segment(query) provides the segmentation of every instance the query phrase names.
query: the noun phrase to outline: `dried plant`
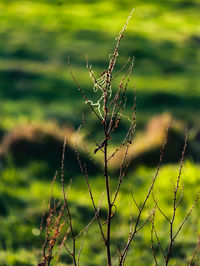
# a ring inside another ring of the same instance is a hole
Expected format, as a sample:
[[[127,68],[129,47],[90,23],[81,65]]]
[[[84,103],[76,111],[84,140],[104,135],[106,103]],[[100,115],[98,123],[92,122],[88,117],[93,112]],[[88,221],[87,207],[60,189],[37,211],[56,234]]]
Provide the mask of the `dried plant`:
[[[79,84],[73,72],[69,62],[69,67],[71,75],[86,104],[90,107],[92,113],[96,118],[100,125],[102,130],[102,139],[99,143],[95,138],[90,131],[89,135],[95,146],[91,155],[85,144],[85,149],[91,160],[94,160],[97,153],[101,153],[103,164],[103,174],[105,182],[106,205],[107,215],[106,220],[102,221],[100,215],[100,211],[104,195],[103,194],[98,204],[95,201],[92,188],[90,184],[89,176],[86,163],[82,162],[79,152],[78,143],[81,127],[87,127],[87,123],[85,115],[83,115],[83,123],[79,128],[77,134],[75,148],[78,162],[81,172],[85,179],[94,212],[93,217],[85,227],[77,234],[74,229],[74,222],[71,212],[68,197],[66,193],[64,171],[64,164],[66,144],[66,138],[64,141],[61,165],[61,182],[63,197],[63,201],[56,204],[50,196],[49,211],[46,221],[46,232],[45,241],[43,247],[43,257],[42,261],[39,265],[49,265],[52,259],[56,254],[58,262],[59,257],[59,253],[63,247],[71,257],[74,265],[79,265],[80,261],[80,256],[86,235],[91,224],[96,221],[100,232],[105,249],[107,265],[110,266],[118,259],[118,265],[124,265],[131,245],[134,241],[136,236],[144,227],[149,221],[151,224],[151,247],[155,264],[158,265],[157,255],[155,245],[157,245],[160,251],[166,266],[169,262],[174,242],[193,210],[198,199],[198,195],[190,210],[176,231],[174,225],[177,209],[183,197],[183,193],[178,197],[178,192],[180,188],[180,182],[183,164],[187,143],[187,132],[185,142],[180,162],[180,168],[176,183],[174,184],[173,213],[171,219],[167,216],[160,206],[154,195],[154,186],[158,176],[164,154],[167,138],[167,131],[165,140],[161,148],[160,157],[157,168],[147,191],[143,196],[142,204],[138,204],[132,191],[133,204],[137,209],[137,213],[134,220],[130,214],[131,219],[129,233],[127,237],[127,241],[122,245],[116,242],[116,253],[111,252],[112,228],[112,222],[118,209],[117,200],[122,183],[126,175],[130,162],[129,149],[134,137],[136,126],[136,98],[134,95],[131,109],[132,113],[131,117],[127,117],[125,110],[127,106],[127,89],[134,63],[134,58],[129,58],[120,70],[114,74],[119,53],[119,46],[134,10],[132,10],[123,28],[116,39],[116,45],[114,51],[109,58],[109,63],[107,69],[102,73],[100,78],[96,77],[91,66],[86,56],[86,65],[93,83],[93,89],[95,93],[99,93],[99,97],[97,101],[88,98],[85,92]],[[169,243],[167,251],[162,246],[155,224],[157,211],[159,211],[168,222],[170,228],[169,239]],[[113,188],[110,183],[110,174],[109,163],[112,158],[123,148],[124,154],[119,166],[118,178]],[[109,145],[122,120],[127,120],[130,124],[124,137],[121,142],[115,150],[109,149]],[[145,218],[143,217],[149,201],[152,196],[154,203],[153,208]],[[120,77],[120,81],[116,90],[113,86],[113,80]],[[199,255],[199,241],[192,257],[190,265],[197,253]],[[76,240],[82,235],[82,241],[77,250]],[[59,247],[54,254],[55,241],[59,242]],[[71,244],[71,249],[66,243],[69,236]],[[56,177],[55,177],[52,184],[54,184]],[[65,224],[65,230],[62,229]],[[59,211],[56,210],[60,207]]]
[[[200,247],[200,235],[198,235],[198,241],[195,248],[194,252],[193,252],[191,260],[189,262],[188,266],[194,265],[194,261],[195,262],[195,266],[197,266],[199,262]]]
[[[62,189],[63,197],[63,201],[59,201],[57,202],[53,195],[53,189],[58,173],[56,172],[52,182],[50,198],[48,206],[48,212],[46,220],[45,233],[45,240],[43,245],[42,260],[37,266],[48,266],[51,262],[54,257],[57,257],[56,264],[58,263],[60,257],[60,253],[63,246],[73,261],[73,265],[79,265],[80,257],[85,236],[87,231],[89,227],[94,221],[98,217],[102,201],[101,197],[98,208],[96,208],[95,215],[83,229],[77,234],[74,231],[73,222],[69,204],[68,195],[70,190],[71,184],[71,179],[66,192],[64,176],[64,166],[66,143],[66,137],[64,140],[62,158],[61,163],[60,178]],[[76,241],[81,235],[82,237],[81,245],[77,251]],[[67,237],[70,237],[72,244],[72,251],[66,243]],[[41,227],[42,232],[42,225],[44,221],[44,214],[42,218]],[[63,230],[64,226],[66,228]],[[58,244],[56,247],[56,242]]]
[[[199,198],[199,191],[197,194],[196,198],[193,203],[193,204],[188,212],[185,217],[177,228],[176,229],[174,224],[177,214],[177,210],[183,198],[183,186],[178,199],[178,192],[180,189],[180,184],[184,158],[187,146],[188,133],[186,129],[186,132],[185,141],[181,156],[180,163],[179,172],[175,184],[172,180],[173,186],[173,197],[172,212],[172,216],[169,218],[161,208],[158,202],[155,198],[153,193],[153,199],[155,203],[155,206],[151,220],[152,226],[151,234],[152,250],[154,257],[155,264],[158,265],[158,264],[154,247],[154,243],[153,236],[155,236],[157,244],[162,255],[166,266],[167,264],[168,266],[172,250],[172,249],[176,239],[184,225],[190,216]],[[155,225],[156,210],[158,210],[160,213],[162,215],[169,225],[169,242],[168,247],[166,252],[165,253],[164,249],[161,244]],[[197,249],[198,249],[199,242],[198,242],[196,250]],[[195,253],[193,255],[194,258],[196,251],[195,249]]]

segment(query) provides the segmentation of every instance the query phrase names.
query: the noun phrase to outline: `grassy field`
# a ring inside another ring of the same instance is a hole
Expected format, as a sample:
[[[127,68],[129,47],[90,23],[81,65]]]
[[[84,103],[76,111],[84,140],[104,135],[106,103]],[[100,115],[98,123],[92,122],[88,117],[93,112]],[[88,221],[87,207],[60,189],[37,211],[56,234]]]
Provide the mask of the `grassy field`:
[[[73,1],[55,1],[1,1],[0,5],[1,15],[0,47],[1,103],[2,128],[8,130],[18,123],[23,123],[27,121],[49,120],[54,118],[63,123],[78,123],[83,106],[67,69],[68,56],[70,56],[73,68],[83,87],[90,94],[91,86],[85,67],[85,53],[98,76],[108,64],[108,57],[112,52],[115,44],[114,40],[120,30],[133,6],[131,1]],[[131,85],[129,89],[131,95],[133,88],[137,88],[138,122],[144,123],[149,117],[158,112],[169,111],[175,116],[193,123],[199,123],[198,116],[193,117],[193,112],[199,112],[199,79],[198,74],[199,56],[199,38],[200,30],[198,24],[198,1],[176,1],[166,1],[162,4],[158,1],[148,1],[144,4],[139,1],[134,2],[135,11],[121,46],[118,67],[123,64],[128,56],[135,56],[136,60]],[[74,106],[70,105],[73,100]]]
[[[135,56],[135,63],[130,84],[128,88],[128,106],[130,106],[135,88],[137,97],[137,136],[145,136],[146,127],[152,117],[159,115],[169,115],[175,123],[178,139],[174,144],[176,161],[164,164],[160,172],[157,187],[159,202],[170,216],[173,197],[171,180],[177,176],[179,167],[176,160],[179,160],[183,143],[184,128],[189,126],[189,152],[183,171],[184,197],[177,218],[177,223],[181,222],[194,201],[196,193],[200,187],[199,175],[200,171],[198,163],[200,159],[199,129],[200,117],[200,88],[199,71],[200,55],[199,46],[200,40],[199,9],[200,5],[198,0],[169,0],[165,1],[151,0],[146,1],[114,0],[103,1],[91,0],[85,1],[51,0],[0,0],[0,7],[0,152],[1,156],[0,171],[0,266],[25,266],[36,265],[41,254],[43,234],[39,231],[42,214],[47,206],[50,193],[50,183],[55,171],[60,168],[63,136],[66,131],[69,138],[69,155],[66,159],[66,176],[67,182],[73,177],[72,186],[69,197],[75,224],[77,231],[84,227],[93,214],[91,203],[87,193],[87,188],[75,162],[73,141],[74,133],[81,123],[83,111],[90,122],[90,129],[100,139],[99,129],[70,76],[68,66],[68,56],[76,77],[89,98],[95,98],[92,88],[93,86],[86,68],[85,55],[86,53],[96,75],[100,76],[107,66],[115,45],[115,40],[133,6],[135,10],[121,44],[116,71],[121,68],[129,56]],[[141,202],[153,176],[155,163],[146,165],[145,157],[141,156],[136,168],[129,172],[119,196],[119,208],[112,233],[117,242],[123,244],[129,228],[130,187],[134,191],[137,201]],[[187,265],[197,242],[199,227],[199,202],[191,218],[177,240],[172,257],[172,265],[176,261],[177,265]],[[137,238],[128,257],[127,265],[153,265],[153,258],[150,246],[150,223],[148,223]],[[81,265],[105,265],[104,251],[101,241],[94,245],[94,235],[101,239],[93,224],[88,233],[81,257]],[[103,190],[103,181],[98,169],[92,168],[91,183],[98,202]],[[169,230],[158,214],[157,224],[163,247],[167,247]],[[70,265],[71,259],[63,252],[60,265]],[[62,198],[59,180],[54,188],[56,199]],[[128,123],[124,123],[115,140],[117,143]],[[147,215],[153,203],[151,199],[143,218]],[[102,216],[105,215],[105,202],[103,201]],[[146,154],[157,161],[158,157]],[[93,148],[87,138],[89,148]],[[114,186],[115,179],[113,174],[112,181]],[[158,256],[160,265],[163,261]],[[70,171],[70,164],[74,169]],[[168,155],[174,157],[174,153]],[[179,140],[183,141],[178,145]]]

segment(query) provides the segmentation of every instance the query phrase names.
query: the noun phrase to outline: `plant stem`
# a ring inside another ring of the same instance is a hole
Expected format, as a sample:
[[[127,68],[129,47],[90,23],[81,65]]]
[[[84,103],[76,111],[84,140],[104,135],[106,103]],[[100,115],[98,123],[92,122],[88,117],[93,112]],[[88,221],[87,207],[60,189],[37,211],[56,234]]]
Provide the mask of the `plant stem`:
[[[105,138],[104,145],[104,173],[106,189],[107,199],[107,206],[108,210],[107,215],[107,220],[106,222],[107,226],[106,243],[105,241],[106,246],[107,260],[108,266],[111,266],[111,261],[110,244],[110,240],[111,222],[111,212],[112,206],[110,196],[110,185],[108,171],[108,158],[107,154],[108,148],[108,141],[107,122],[108,109],[107,108],[107,90],[108,82],[106,88],[106,89],[104,92],[104,114],[103,129]]]
[[[107,199],[108,208],[107,219],[107,230],[106,245],[107,257],[107,261],[109,266],[111,265],[111,261],[110,246],[110,238],[111,220],[111,212],[112,206],[110,198],[110,188],[108,172],[107,165],[107,147],[108,143],[107,142],[107,138],[105,142],[104,153],[104,173],[106,185]]]

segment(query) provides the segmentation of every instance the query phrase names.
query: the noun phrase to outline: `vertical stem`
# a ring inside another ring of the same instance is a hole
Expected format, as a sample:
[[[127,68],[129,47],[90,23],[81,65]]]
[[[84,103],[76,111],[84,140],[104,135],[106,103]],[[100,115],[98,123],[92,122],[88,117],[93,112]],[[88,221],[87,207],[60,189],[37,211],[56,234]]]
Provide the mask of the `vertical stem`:
[[[111,266],[111,261],[110,244],[110,240],[111,222],[111,212],[112,206],[110,196],[110,185],[108,173],[108,162],[107,157],[108,141],[107,122],[107,116],[108,112],[107,107],[107,87],[106,90],[104,92],[104,118],[103,127],[105,139],[104,146],[104,173],[106,189],[107,197],[107,204],[108,208],[107,217],[107,229],[106,242],[106,246],[107,260],[108,266]]]
[[[110,246],[110,237],[111,219],[111,211],[112,205],[110,199],[110,188],[108,172],[107,167],[107,147],[108,143],[107,142],[107,138],[105,142],[104,153],[104,173],[106,185],[107,199],[108,208],[107,219],[107,232],[106,243],[107,257],[107,261],[109,266],[111,265],[111,261]]]

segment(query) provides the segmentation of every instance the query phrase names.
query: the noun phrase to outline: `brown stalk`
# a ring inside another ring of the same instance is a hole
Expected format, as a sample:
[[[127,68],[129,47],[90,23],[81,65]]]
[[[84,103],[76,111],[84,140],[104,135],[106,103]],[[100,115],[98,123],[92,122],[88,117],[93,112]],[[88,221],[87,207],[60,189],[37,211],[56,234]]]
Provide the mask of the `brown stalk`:
[[[65,207],[67,211],[68,219],[68,223],[70,230],[70,234],[71,232],[73,251],[69,253],[72,257],[74,265],[75,266],[77,265],[76,256],[76,241],[74,232],[73,228],[71,212],[69,206],[67,197],[65,192],[65,188],[64,171],[64,162],[65,158],[66,142],[66,136],[64,139],[63,150],[61,164],[61,179],[62,189],[64,201]]]
[[[173,211],[172,218],[170,222],[170,241],[169,245],[168,250],[165,261],[165,264],[168,265],[170,257],[173,244],[174,240],[176,236],[174,238],[173,234],[173,230],[174,222],[176,214],[176,212],[177,208],[180,203],[180,201],[179,201],[177,206],[177,193],[179,189],[180,180],[181,176],[184,159],[185,154],[187,146],[187,143],[188,133],[186,129],[186,133],[184,146],[182,152],[180,163],[179,172],[177,179],[177,181],[174,190],[173,207]]]
[[[158,246],[161,252],[165,262],[165,265],[168,265],[171,255],[172,250],[174,243],[175,240],[178,235],[186,222],[190,216],[199,198],[199,193],[198,193],[196,198],[193,203],[193,204],[188,213],[181,223],[176,231],[174,229],[174,223],[177,211],[177,209],[180,204],[183,197],[183,185],[182,188],[180,197],[178,200],[178,191],[180,187],[180,184],[184,158],[187,146],[187,143],[188,133],[186,129],[185,141],[181,156],[179,170],[179,171],[175,184],[171,179],[173,186],[174,190],[173,203],[173,210],[172,217],[170,220],[167,216],[162,210],[158,204],[157,200],[155,198],[153,192],[152,194],[154,202],[156,207],[165,219],[166,219],[170,226],[170,236],[168,248],[166,255],[161,245],[156,229],[154,224],[155,214],[154,215],[154,219],[151,220],[152,226],[151,236],[154,232],[157,242]],[[155,254],[153,250],[152,248],[152,250],[154,255],[154,260],[155,258]],[[191,262],[194,259],[192,258]],[[153,237],[152,235],[151,238]]]
[[[95,202],[89,179],[86,163],[82,163],[78,149],[78,141],[81,125],[78,130],[75,145],[75,149],[79,166],[82,173],[85,179],[94,211],[94,216],[82,230],[75,234],[71,212],[68,199],[68,195],[71,184],[71,180],[68,188],[68,192],[65,191],[65,184],[64,167],[66,144],[66,136],[64,140],[61,164],[61,181],[63,197],[64,202],[57,202],[53,195],[53,187],[56,180],[57,172],[53,179],[48,208],[48,215],[46,221],[46,233],[42,251],[43,255],[42,262],[37,265],[46,266],[50,264],[55,255],[57,255],[56,265],[58,262],[61,250],[64,247],[73,260],[73,265],[76,266],[80,264],[80,258],[86,234],[91,224],[96,220],[102,237],[104,246],[106,251],[107,265],[111,266],[118,256],[120,266],[124,265],[130,247],[136,235],[145,225],[150,219],[151,225],[151,247],[155,264],[158,265],[155,246],[157,245],[164,259],[165,265],[168,265],[175,239],[178,235],[191,214],[199,198],[199,192],[192,206],[176,231],[174,229],[174,224],[178,208],[183,198],[183,185],[179,197],[182,170],[187,144],[188,133],[186,133],[185,141],[181,156],[178,176],[175,183],[172,181],[174,190],[173,203],[173,211],[171,219],[167,216],[158,203],[154,196],[154,186],[159,173],[166,143],[166,136],[161,149],[158,165],[147,192],[143,199],[141,206],[136,201],[132,191],[131,193],[133,201],[137,208],[137,212],[135,224],[133,224],[132,212],[130,210],[130,225],[129,232],[125,246],[121,249],[119,243],[117,243],[118,250],[117,254],[111,254],[111,238],[112,220],[117,211],[116,201],[124,178],[126,175],[131,158],[129,155],[129,148],[134,136],[136,125],[136,99],[134,97],[133,114],[130,120],[130,125],[125,135],[120,144],[110,156],[109,146],[112,136],[118,127],[122,118],[126,118],[125,113],[127,101],[127,90],[134,63],[134,57],[129,65],[131,57],[114,76],[114,70],[116,65],[120,43],[128,24],[134,10],[132,10],[123,28],[118,36],[114,51],[110,56],[109,64],[106,70],[102,74],[100,79],[96,78],[86,56],[86,65],[93,82],[95,93],[99,88],[101,94],[100,99],[95,103],[88,99],[84,91],[80,86],[73,72],[68,58],[69,70],[73,80],[85,101],[102,126],[103,139],[99,144],[95,139],[88,129],[85,117],[83,114],[83,125],[87,128],[88,134],[91,138],[96,146],[94,153],[95,155],[100,149],[103,154],[103,173],[105,184],[107,213],[106,222],[102,223],[99,215],[103,199],[103,194],[99,202],[98,208]],[[165,255],[165,253],[155,227],[155,219],[157,209],[168,223],[170,228],[168,249]],[[109,161],[123,146],[124,152],[119,169],[118,180],[113,195],[110,180]],[[155,204],[154,208],[144,220],[141,218],[148,203],[151,194]],[[124,71],[124,72],[114,96],[112,94],[112,81]],[[196,266],[200,252],[200,238],[194,251],[189,265],[191,265],[197,254]],[[66,243],[69,234],[71,236],[72,250],[68,247]],[[76,240],[82,235],[82,240],[78,251],[77,249]],[[56,253],[53,249],[59,239],[61,243]],[[90,159],[95,163],[85,144],[84,145],[85,149]],[[62,228],[66,223],[67,227],[66,231],[61,235]]]
[[[125,262],[126,256],[131,243],[138,231],[139,222],[140,222],[141,215],[148,200],[152,191],[153,191],[154,185],[158,175],[160,168],[164,152],[166,143],[166,138],[161,149],[160,157],[157,169],[155,174],[152,180],[152,182],[149,189],[147,194],[144,200],[142,205],[139,209],[139,213],[137,217],[134,229],[132,234],[130,238],[127,242],[125,246],[121,255],[120,262],[119,261],[119,266],[123,266]]]
[[[197,255],[197,257],[196,261],[195,266],[198,264],[198,259],[200,251],[200,234],[198,237],[198,241],[196,245],[195,249],[193,253],[190,261],[189,262],[188,266],[191,266],[192,265],[196,255]]]
[[[154,259],[154,261],[156,265],[157,266],[158,264],[156,256],[156,252],[154,246],[154,226],[155,212],[155,207],[153,210],[152,216],[150,220],[152,225],[151,230],[151,247]]]
[[[102,226],[99,215],[96,214],[99,213],[99,212],[97,208],[94,200],[92,190],[89,181],[88,177],[86,164],[83,165],[81,161],[80,156],[78,149],[78,139],[79,133],[81,126],[80,126],[77,132],[76,142],[75,145],[75,149],[77,156],[77,160],[79,164],[80,169],[85,178],[86,182],[89,192],[93,207],[94,208],[95,216],[97,219],[99,227],[104,243],[105,243],[106,240],[105,237]]]

